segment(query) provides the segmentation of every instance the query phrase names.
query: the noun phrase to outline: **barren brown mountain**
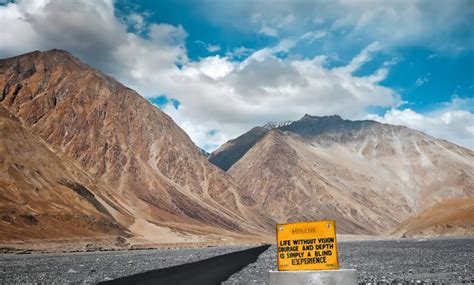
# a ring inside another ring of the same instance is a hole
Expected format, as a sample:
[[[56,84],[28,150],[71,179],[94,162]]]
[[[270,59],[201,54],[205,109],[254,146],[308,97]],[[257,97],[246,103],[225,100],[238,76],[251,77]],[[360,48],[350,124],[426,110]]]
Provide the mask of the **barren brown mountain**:
[[[55,196],[63,207],[71,207],[71,215],[85,213],[117,224],[116,232],[125,230],[134,237],[161,243],[176,242],[194,242],[227,239],[241,235],[265,235],[272,226],[272,220],[257,210],[253,198],[231,181],[227,174],[209,163],[185,133],[166,115],[135,92],[95,69],[87,66],[63,50],[53,50],[46,52],[35,52],[0,61],[0,103],[10,114],[4,120],[26,135],[13,136],[9,128],[3,130],[4,144],[18,143],[13,152],[2,151],[2,168],[11,170],[3,175],[0,184],[10,196],[2,198],[0,212],[6,215],[14,207],[20,215],[32,216],[41,225],[42,206],[38,204],[31,210],[28,205],[39,195],[45,204],[50,196]],[[40,188],[34,179],[49,181]],[[23,158],[15,157],[15,153],[33,153]],[[28,177],[15,176],[17,172],[28,173]],[[35,179],[37,170],[42,173]],[[2,223],[2,231],[7,230]]]
[[[103,205],[105,197],[100,198],[92,194],[100,185],[68,159],[52,152],[43,141],[30,133],[17,118],[6,110],[0,104],[0,178],[1,240],[5,240],[25,238],[34,238],[38,239],[51,237],[66,238],[81,236],[126,235],[126,230],[118,224]],[[112,200],[107,202],[113,204]]]
[[[262,132],[259,136],[252,135],[251,143],[247,134],[225,144],[209,156],[214,163],[221,161],[236,161],[233,165],[224,164],[223,169],[230,167],[228,171],[256,201],[259,206],[279,222],[310,219],[334,218],[338,221],[338,232],[352,234],[389,234],[396,230],[398,234],[430,234],[429,229],[437,225],[448,229],[437,233],[442,234],[453,232],[465,234],[474,232],[474,216],[472,212],[472,199],[474,195],[474,152],[456,145],[405,127],[382,124],[372,121],[355,121],[343,120],[339,116],[317,117],[305,115],[302,119],[287,125]],[[467,204],[462,213],[454,216],[463,216],[462,229],[458,218],[451,226],[450,220],[439,217],[440,212],[451,213],[457,209],[460,200]],[[430,224],[420,223],[419,219],[426,220],[429,215],[437,216]],[[417,224],[424,229],[416,229]]]

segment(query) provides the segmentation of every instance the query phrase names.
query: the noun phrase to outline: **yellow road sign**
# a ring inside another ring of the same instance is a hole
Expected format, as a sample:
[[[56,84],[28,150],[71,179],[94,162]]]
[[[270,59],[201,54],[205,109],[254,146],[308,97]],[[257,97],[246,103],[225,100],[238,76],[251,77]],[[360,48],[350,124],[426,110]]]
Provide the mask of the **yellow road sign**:
[[[277,224],[276,228],[277,236],[277,252],[278,270],[282,271],[291,270],[331,270],[339,268],[338,261],[335,221],[328,220],[323,221],[303,222],[283,224]]]

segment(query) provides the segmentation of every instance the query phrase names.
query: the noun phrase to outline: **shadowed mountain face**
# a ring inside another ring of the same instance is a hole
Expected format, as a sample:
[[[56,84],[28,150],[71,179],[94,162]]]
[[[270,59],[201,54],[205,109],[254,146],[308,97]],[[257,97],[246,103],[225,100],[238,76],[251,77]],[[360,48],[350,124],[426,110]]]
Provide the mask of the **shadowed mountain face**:
[[[373,121],[356,121],[344,120],[338,115],[319,117],[306,114],[303,118],[285,126],[278,128],[282,131],[288,131],[299,135],[302,137],[313,138],[322,135],[332,134],[349,135],[369,127],[376,125],[377,123]]]
[[[226,171],[242,157],[249,149],[253,147],[256,142],[267,132],[272,128],[264,126],[262,127],[256,127],[247,132],[235,139],[227,142],[217,150],[210,154],[208,159],[215,165]]]
[[[401,228],[404,223],[417,224],[410,220],[422,212],[426,215],[437,212],[424,210],[454,199],[467,199],[474,196],[474,152],[405,127],[382,124],[372,121],[354,121],[344,120],[338,116],[320,117],[306,115],[301,119],[287,125],[267,130],[258,136],[254,136],[252,145],[240,140],[245,134],[216,150],[211,156],[220,156],[220,161],[226,161],[226,154],[230,154],[234,162],[227,171],[255,199],[257,204],[279,222],[314,219],[333,218],[338,221],[338,231],[344,233],[362,233],[375,234],[388,233]],[[473,232],[474,218],[470,218],[465,228],[458,231],[465,233]],[[444,223],[441,217],[436,223]],[[410,233],[418,232],[410,227]],[[452,206],[457,203],[445,203]]]
[[[106,208],[117,222],[138,237],[159,241],[195,241],[188,235],[178,233],[185,232],[200,235],[247,233],[265,233],[273,222],[254,208],[255,201],[233,182],[228,175],[210,164],[184,132],[166,115],[132,90],[122,85],[110,77],[84,64],[64,51],[53,50],[46,52],[35,52],[0,61],[0,104],[20,121],[29,132],[61,158],[75,163],[78,168],[100,184],[88,194],[74,179],[59,180],[55,177],[56,184],[50,188],[68,188],[97,208]],[[106,197],[114,202],[110,203],[93,200],[94,195]],[[26,193],[29,189],[18,187],[16,191]],[[156,233],[163,233],[162,238]],[[11,200],[13,204],[20,201]]]

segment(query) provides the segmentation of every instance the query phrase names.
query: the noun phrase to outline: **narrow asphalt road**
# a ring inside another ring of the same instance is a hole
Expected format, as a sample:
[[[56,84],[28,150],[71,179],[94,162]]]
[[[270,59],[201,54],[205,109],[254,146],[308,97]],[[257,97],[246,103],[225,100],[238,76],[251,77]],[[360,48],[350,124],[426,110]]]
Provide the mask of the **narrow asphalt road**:
[[[261,253],[268,249],[270,245],[266,245],[244,250],[230,253],[195,262],[167,268],[150,271],[113,280],[100,283],[98,284],[171,284],[175,285],[188,284],[220,284],[227,279],[233,274],[237,272],[249,264],[255,262]]]

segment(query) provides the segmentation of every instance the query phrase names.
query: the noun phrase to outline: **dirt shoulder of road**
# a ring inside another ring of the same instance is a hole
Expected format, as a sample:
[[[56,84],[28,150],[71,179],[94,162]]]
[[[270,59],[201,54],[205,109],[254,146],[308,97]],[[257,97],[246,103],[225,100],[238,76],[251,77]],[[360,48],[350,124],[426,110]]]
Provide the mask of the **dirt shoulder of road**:
[[[188,248],[192,249],[229,246],[256,246],[264,244],[275,244],[275,239],[268,237],[260,239],[227,239],[217,240],[217,239],[201,242],[173,243],[156,243],[138,239],[126,239],[122,237],[114,236],[103,236],[105,237],[91,238],[46,239],[31,239],[7,241],[0,241],[0,254],[19,254],[42,253],[92,252],[103,251],[120,251],[135,250],[158,249],[184,249]],[[337,237],[338,242],[373,241],[398,240],[406,240],[397,235],[383,236],[338,234]],[[407,239],[442,238],[442,236],[436,237],[431,236],[427,237],[424,236],[408,237]]]
[[[0,254],[19,254],[42,253],[56,253],[79,252],[116,251],[155,249],[168,249],[203,248],[229,246],[255,246],[272,243],[268,238],[259,240],[255,239],[227,240],[213,240],[201,242],[175,243],[154,243],[146,240],[134,239],[127,239],[115,236],[104,236],[106,237],[94,238],[51,239],[32,239],[5,241],[0,241]]]

